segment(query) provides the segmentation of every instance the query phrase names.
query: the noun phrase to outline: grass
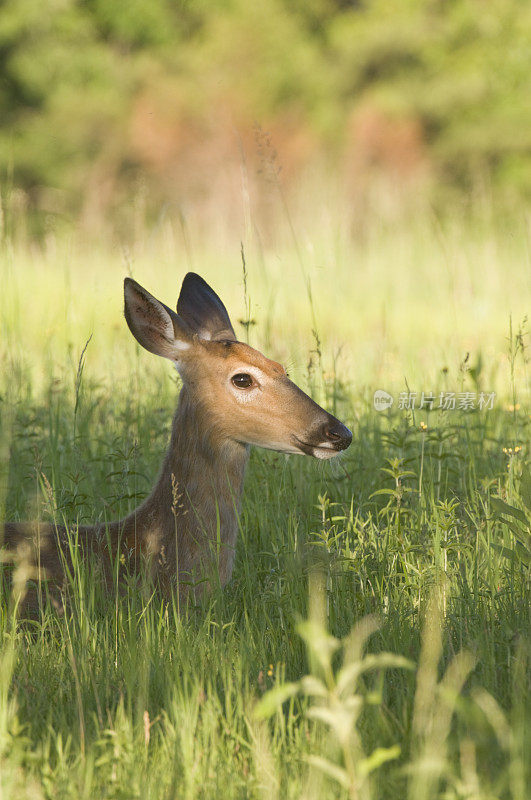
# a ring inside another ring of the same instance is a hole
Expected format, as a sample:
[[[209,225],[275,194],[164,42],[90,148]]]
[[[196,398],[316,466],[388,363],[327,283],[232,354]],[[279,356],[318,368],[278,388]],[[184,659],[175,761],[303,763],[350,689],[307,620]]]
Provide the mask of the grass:
[[[530,521],[529,434],[531,421],[524,313],[530,303],[528,231],[524,218],[503,230],[455,219],[438,224],[427,216],[404,225],[375,226],[356,244],[341,229],[285,241],[260,256],[253,240],[245,241],[248,295],[243,298],[238,242],[216,248],[215,241],[186,253],[170,224],[152,240],[137,240],[126,255],[107,241],[90,249],[53,235],[42,250],[6,240],[1,257],[1,500],[7,519],[48,518],[92,522],[125,514],[149,492],[166,445],[177,386],[171,368],[136,347],[121,317],[121,280],[128,271],[169,304],[189,263],[218,288],[234,319],[240,315],[252,343],[288,364],[295,379],[354,428],[354,443],[341,459],[326,464],[254,450],[247,478],[234,578],[226,590],[183,616],[135,583],[120,597],[98,597],[85,564],[72,577],[70,610],[63,618],[46,609],[39,623],[18,622],[7,592],[0,607],[0,798],[323,798],[523,800],[529,796]],[[442,411],[373,410],[372,394],[376,390],[497,392],[493,410]]]

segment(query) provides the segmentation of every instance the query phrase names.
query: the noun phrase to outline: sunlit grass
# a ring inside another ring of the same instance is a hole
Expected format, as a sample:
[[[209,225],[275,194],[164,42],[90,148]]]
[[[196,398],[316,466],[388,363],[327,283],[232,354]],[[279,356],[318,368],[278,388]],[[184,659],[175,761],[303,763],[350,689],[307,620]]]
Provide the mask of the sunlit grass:
[[[123,276],[129,273],[167,304],[175,304],[183,275],[190,269],[200,272],[220,292],[234,320],[247,318],[243,295],[241,245],[247,262],[251,342],[287,362],[300,373],[305,371],[309,352],[315,348],[315,334],[322,339],[326,370],[335,367],[343,380],[362,385],[383,380],[384,388],[405,389],[405,381],[429,389],[445,366],[456,384],[460,364],[469,352],[472,366],[480,353],[485,361],[484,377],[492,389],[506,393],[506,356],[510,314],[516,331],[528,312],[531,294],[530,223],[524,215],[510,227],[486,220],[474,224],[455,216],[441,221],[427,212],[392,223],[373,221],[363,237],[354,242],[340,217],[334,224],[322,207],[311,224],[278,235],[278,243],[266,250],[256,236],[206,238],[183,234],[178,222],[167,220],[124,247],[116,240],[86,243],[80,236],[49,236],[43,248],[5,243],[0,255],[2,354],[29,369],[39,385],[51,370],[72,369],[87,339],[92,335],[85,366],[87,375],[104,380],[108,374],[122,378],[129,374],[136,355],[121,314]],[[164,373],[164,366],[143,360],[142,367]],[[518,363],[518,379],[524,378]],[[245,328],[236,324],[243,337]]]

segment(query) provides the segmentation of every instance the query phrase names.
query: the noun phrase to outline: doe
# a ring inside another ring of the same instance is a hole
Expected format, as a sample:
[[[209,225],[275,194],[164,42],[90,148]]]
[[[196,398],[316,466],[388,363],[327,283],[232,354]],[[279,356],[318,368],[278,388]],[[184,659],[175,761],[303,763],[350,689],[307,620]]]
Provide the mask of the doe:
[[[158,479],[149,497],[125,519],[111,523],[74,527],[69,538],[67,528],[49,523],[4,523],[3,537],[10,559],[17,560],[23,552],[37,570],[39,579],[44,576],[56,590],[54,603],[61,607],[61,590],[74,541],[81,556],[97,555],[106,583],[111,585],[116,557],[137,571],[143,566],[167,596],[177,590],[182,601],[192,591],[196,597],[208,588],[214,578],[224,587],[232,573],[243,483],[251,445],[291,454],[306,454],[325,460],[350,446],[352,434],[346,426],[322,408],[289,379],[283,367],[246,344],[238,341],[226,310],[220,298],[200,276],[188,272],[183,282],[175,313],[132,279],[124,279],[125,318],[132,334],[145,349],[173,361],[181,377],[182,387],[172,426],[171,439]]]

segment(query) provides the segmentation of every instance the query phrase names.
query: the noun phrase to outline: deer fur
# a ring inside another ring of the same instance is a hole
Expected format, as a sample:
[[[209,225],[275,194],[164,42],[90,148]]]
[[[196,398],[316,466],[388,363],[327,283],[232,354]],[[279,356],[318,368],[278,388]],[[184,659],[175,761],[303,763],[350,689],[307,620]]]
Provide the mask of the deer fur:
[[[48,523],[4,523],[3,545],[10,560],[30,562],[39,579],[45,577],[55,589],[51,598],[61,607],[61,593],[73,543],[83,558],[93,554],[109,589],[113,583],[113,564],[119,562],[134,571],[146,570],[168,598],[176,590],[183,601],[192,592],[196,598],[218,581],[224,587],[232,574],[245,472],[251,444],[287,453],[301,453],[327,459],[349,446],[353,434],[289,380],[283,367],[242,342],[238,342],[224,304],[203,279],[193,273],[186,274],[175,313],[129,277],[124,283],[125,315],[130,330],[144,349],[172,360],[180,373],[183,384],[172,425],[171,440],[157,481],[149,497],[124,520],[92,526],[72,526],[68,529]]]

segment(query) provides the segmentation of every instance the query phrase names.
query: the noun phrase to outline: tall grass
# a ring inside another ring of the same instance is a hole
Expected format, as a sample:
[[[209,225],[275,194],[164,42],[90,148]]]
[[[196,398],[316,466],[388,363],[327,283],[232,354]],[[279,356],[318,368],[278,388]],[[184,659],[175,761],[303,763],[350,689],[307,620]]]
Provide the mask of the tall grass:
[[[88,565],[75,564],[64,616],[45,606],[40,621],[21,623],[7,588],[0,609],[0,798],[295,798],[526,799],[529,795],[529,708],[531,479],[527,470],[530,418],[527,336],[523,318],[529,304],[530,274],[525,220],[516,220],[510,230],[451,219],[440,225],[426,216],[409,225],[376,226],[356,244],[339,228],[298,235],[299,262],[289,235],[259,259],[254,239],[244,241],[247,275],[243,294],[239,241],[219,248],[191,239],[194,265],[219,291],[244,337],[287,363],[291,374],[354,429],[354,443],[341,459],[326,464],[254,450],[246,484],[234,578],[227,588],[184,615],[133,581],[121,596],[101,597]],[[5,241],[1,258],[1,498],[7,519],[56,518],[72,523],[117,518],[132,509],[150,490],[167,441],[178,382],[169,367],[137,348],[121,318],[121,278],[129,271],[168,304],[175,297],[188,261],[176,230],[169,224],[153,238],[139,238],[126,254],[108,241],[89,250],[72,240],[51,238],[43,249]],[[374,410],[373,390],[407,390],[497,392],[493,410],[464,411]]]

